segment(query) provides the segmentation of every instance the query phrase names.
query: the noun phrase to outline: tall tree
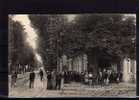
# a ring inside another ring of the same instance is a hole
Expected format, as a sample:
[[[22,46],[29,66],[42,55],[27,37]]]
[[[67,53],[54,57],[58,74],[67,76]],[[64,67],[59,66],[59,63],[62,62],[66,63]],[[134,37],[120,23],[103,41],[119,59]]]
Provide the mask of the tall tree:
[[[68,27],[66,35],[67,39],[64,40],[67,41],[67,44],[65,44],[65,49],[66,47],[69,49],[66,49],[74,52],[73,54],[74,55],[76,54],[75,52],[77,52],[77,54],[81,51],[87,53],[88,55],[89,64],[92,64],[88,66],[93,66],[98,67],[97,62],[100,58],[103,59],[107,60],[107,62],[119,62],[125,57],[135,58],[135,42],[132,40],[135,40],[135,20],[133,17],[129,17],[125,18],[126,17],[122,14],[85,14],[83,15],[81,14],[77,15],[73,23]]]
[[[78,15],[78,17],[76,17],[76,23],[78,27],[79,30],[81,30],[81,33],[86,34],[86,48],[90,48],[97,47],[97,46],[101,48],[107,48],[109,53],[114,53],[120,56],[131,56],[129,52],[129,51],[133,51],[135,50],[135,44],[134,46],[132,40],[135,39],[135,19],[132,17],[127,17],[127,18],[123,20],[124,16],[125,15],[115,14],[88,14],[86,15]],[[130,48],[130,50],[125,48],[126,45],[128,47],[126,48]],[[136,52],[132,52],[134,53]]]
[[[61,48],[59,48],[60,46],[60,36],[62,33],[63,28],[65,24],[65,19],[66,21],[65,17],[57,14],[53,14],[55,15],[30,15],[29,17],[31,21],[33,27],[39,31],[37,32],[39,36],[39,43],[38,43],[40,47],[39,46],[38,51],[41,55],[44,61],[44,65],[52,66],[56,66],[57,62],[57,58],[59,56],[60,58],[60,52]]]
[[[30,15],[30,17],[32,24],[34,28],[38,29],[38,33],[40,37],[40,39],[39,46],[40,44],[39,53],[40,51],[47,64],[48,62],[55,63],[56,61],[56,55],[58,54],[62,54],[64,53],[70,57],[79,55],[81,53],[87,53],[94,52],[93,54],[97,54],[99,55],[95,57],[103,57],[112,61],[111,59],[115,60],[116,61],[123,58],[124,57],[130,57],[134,58],[135,56],[135,42],[133,41],[135,38],[135,26],[134,19],[133,17],[129,17],[125,18],[123,14],[83,14],[85,15],[80,14],[76,15],[75,20],[68,22],[66,18],[62,15],[54,14],[56,15]],[[90,56],[94,57],[93,55]],[[62,53],[57,53],[60,52]]]
[[[35,57],[33,51],[33,50],[26,41],[26,34],[28,34],[24,32],[24,26],[21,25],[20,22],[16,21],[13,21],[10,16],[9,21],[9,37],[8,41],[9,45],[9,51],[8,49],[9,54],[8,59],[9,63],[10,73],[12,70],[16,70],[16,69],[18,65],[19,64],[24,65],[29,64],[33,66],[34,68],[33,63],[35,66]]]

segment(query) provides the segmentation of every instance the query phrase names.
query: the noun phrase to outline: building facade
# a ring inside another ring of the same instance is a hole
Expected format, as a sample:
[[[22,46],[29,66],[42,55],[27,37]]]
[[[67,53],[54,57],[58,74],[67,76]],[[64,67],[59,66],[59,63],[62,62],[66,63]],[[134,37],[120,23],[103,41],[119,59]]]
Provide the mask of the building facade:
[[[136,60],[135,59],[125,58],[123,62],[123,81],[126,82],[136,82]]]
[[[81,54],[83,55],[79,55],[75,57],[71,58],[67,58],[67,56],[65,55],[62,56],[60,60],[60,68],[59,68],[61,72],[62,70],[71,71],[82,72],[87,70],[87,62],[88,64],[87,59],[87,55],[85,54]]]

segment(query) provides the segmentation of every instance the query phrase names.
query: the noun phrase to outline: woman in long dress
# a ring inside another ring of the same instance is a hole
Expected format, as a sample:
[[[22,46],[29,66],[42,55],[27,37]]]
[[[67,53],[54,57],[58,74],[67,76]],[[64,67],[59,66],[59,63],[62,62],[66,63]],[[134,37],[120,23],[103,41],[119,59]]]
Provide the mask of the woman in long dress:
[[[42,69],[43,72],[44,76],[43,74],[42,86],[43,88],[47,88],[47,74],[43,68]]]
[[[43,76],[42,80],[41,81],[41,77],[38,70],[36,74],[38,75],[36,75],[37,77],[36,78],[36,83],[35,81],[36,85],[36,88],[46,88],[47,86],[47,75],[44,69],[42,69],[44,75]]]
[[[60,86],[61,90],[61,96],[64,92],[64,73],[65,75],[64,70],[61,74],[61,82]]]
[[[42,83],[40,79],[39,71],[36,71],[35,74],[36,74],[34,86],[36,88],[42,88]]]
[[[52,89],[55,89],[56,83],[56,75],[55,71],[52,71],[52,76],[51,80],[52,84]]]
[[[61,89],[65,88],[64,87],[64,72],[62,72],[61,75]]]
[[[84,77],[85,77],[85,84],[88,84],[88,73],[86,73]]]

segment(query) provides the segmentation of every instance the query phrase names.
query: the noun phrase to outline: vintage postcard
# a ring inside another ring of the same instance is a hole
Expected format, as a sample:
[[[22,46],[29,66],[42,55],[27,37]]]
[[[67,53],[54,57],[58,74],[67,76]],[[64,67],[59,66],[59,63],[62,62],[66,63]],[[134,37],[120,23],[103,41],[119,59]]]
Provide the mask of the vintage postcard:
[[[116,13],[89,13],[87,14],[9,14],[8,23],[9,49],[8,63],[9,73],[8,77],[9,81],[9,97],[64,97],[103,97],[107,96],[112,97],[136,97],[136,14]]]

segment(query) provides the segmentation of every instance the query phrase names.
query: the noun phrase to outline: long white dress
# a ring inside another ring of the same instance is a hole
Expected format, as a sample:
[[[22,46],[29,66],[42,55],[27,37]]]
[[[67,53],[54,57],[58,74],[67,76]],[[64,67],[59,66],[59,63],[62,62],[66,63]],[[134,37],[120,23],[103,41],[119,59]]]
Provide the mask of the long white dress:
[[[42,86],[43,88],[47,89],[47,75],[44,69],[42,69],[43,73],[43,77]]]
[[[65,88],[64,87],[64,78],[61,78],[61,89]]]
[[[42,69],[43,73],[43,80],[41,82],[39,71],[35,71],[35,75],[34,88],[43,88],[47,89],[47,75],[44,69]]]
[[[43,82],[41,82],[39,73],[37,72],[36,71],[35,75],[34,88],[42,88],[43,86]]]

